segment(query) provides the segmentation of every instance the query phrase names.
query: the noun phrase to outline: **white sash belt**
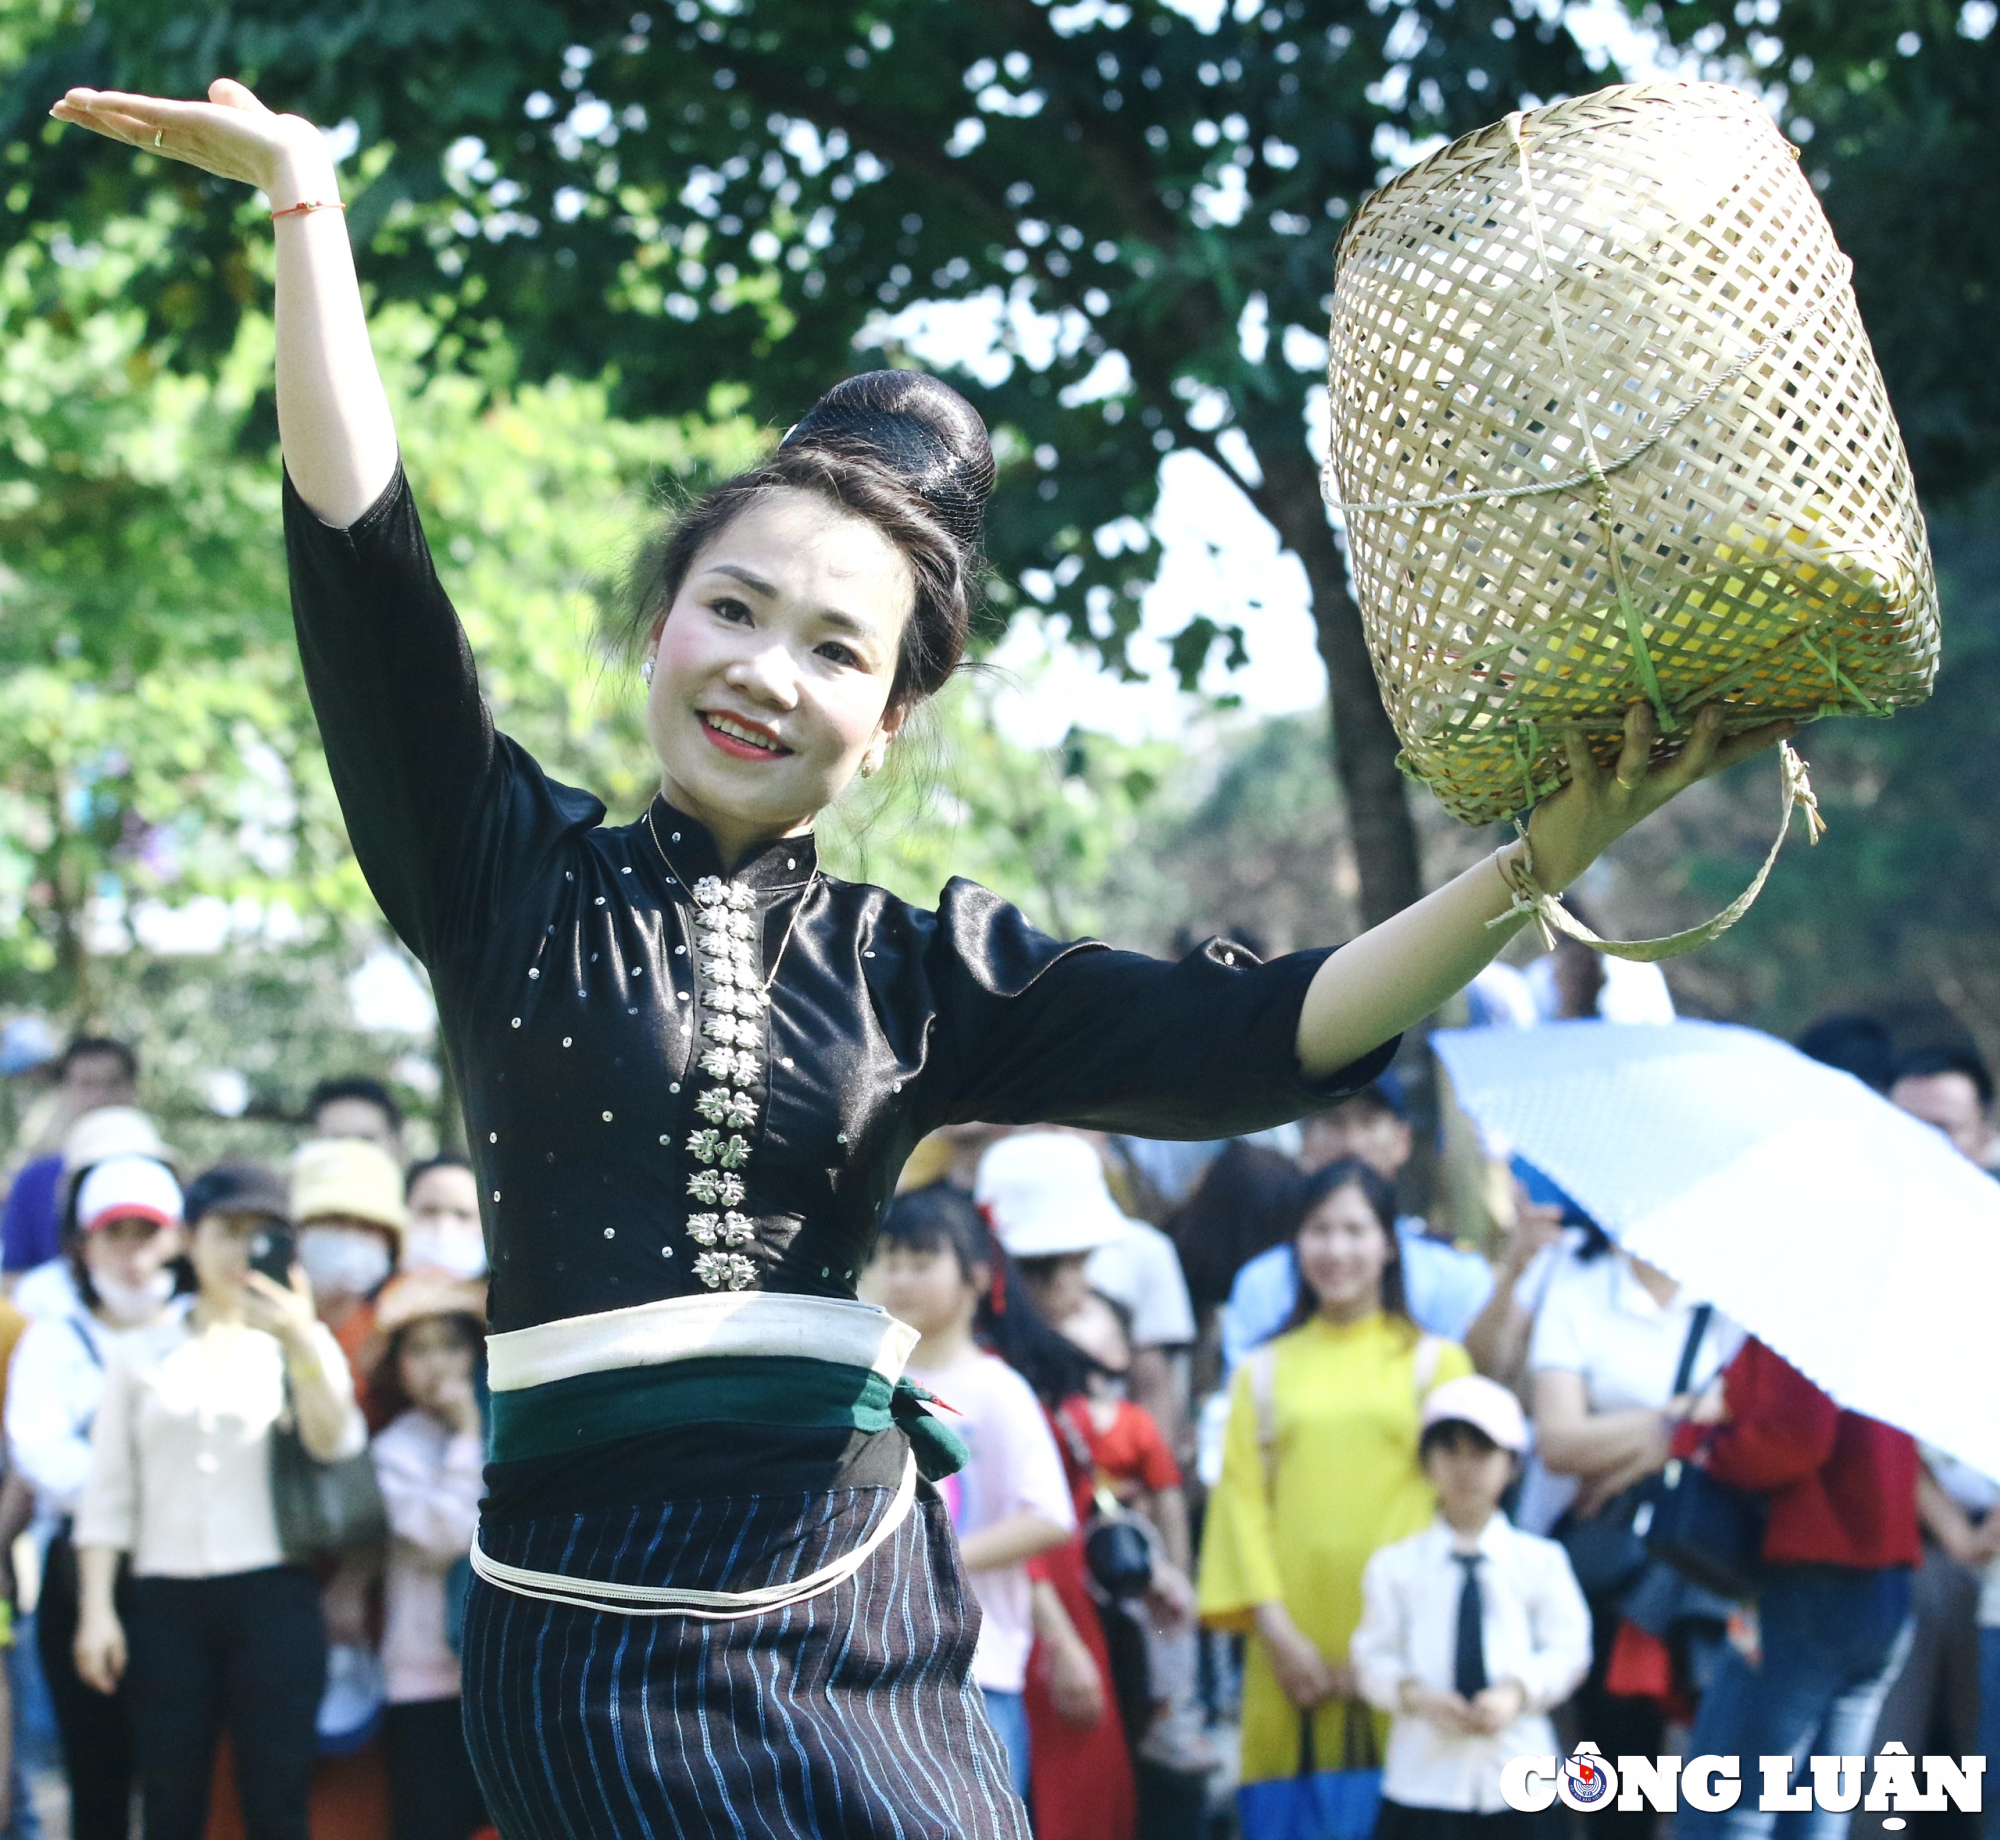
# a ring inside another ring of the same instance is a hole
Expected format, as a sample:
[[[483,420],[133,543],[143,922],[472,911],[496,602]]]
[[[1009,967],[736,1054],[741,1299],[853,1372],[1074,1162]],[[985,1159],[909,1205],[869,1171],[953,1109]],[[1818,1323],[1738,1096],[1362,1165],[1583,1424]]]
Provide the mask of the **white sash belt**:
[[[857,1548],[803,1579],[745,1592],[726,1592],[626,1585],[505,1565],[487,1556],[476,1540],[469,1555],[473,1570],[491,1585],[534,1600],[601,1613],[656,1617],[679,1615],[706,1621],[738,1620],[803,1602],[845,1583],[907,1519],[915,1499],[918,1470],[913,1454],[906,1464],[903,1480],[881,1523]]]
[[[878,1308],[848,1299],[749,1291],[679,1297],[488,1335],[489,1386],[496,1392],[523,1390],[588,1374],[710,1357],[771,1356],[805,1358],[873,1370],[895,1385],[918,1338],[917,1331]]]

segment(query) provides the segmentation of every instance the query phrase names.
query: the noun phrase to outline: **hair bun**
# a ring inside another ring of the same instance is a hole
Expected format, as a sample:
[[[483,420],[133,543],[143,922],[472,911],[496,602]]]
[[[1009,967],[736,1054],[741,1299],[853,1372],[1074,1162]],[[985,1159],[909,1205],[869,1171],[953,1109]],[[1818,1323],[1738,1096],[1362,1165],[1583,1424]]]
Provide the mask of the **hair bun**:
[[[976,410],[958,392],[926,373],[907,370],[879,370],[853,376],[832,387],[784,437],[781,448],[815,448],[864,456],[885,465],[922,497],[968,555],[978,547],[985,503],[994,482],[995,465],[986,426]]]

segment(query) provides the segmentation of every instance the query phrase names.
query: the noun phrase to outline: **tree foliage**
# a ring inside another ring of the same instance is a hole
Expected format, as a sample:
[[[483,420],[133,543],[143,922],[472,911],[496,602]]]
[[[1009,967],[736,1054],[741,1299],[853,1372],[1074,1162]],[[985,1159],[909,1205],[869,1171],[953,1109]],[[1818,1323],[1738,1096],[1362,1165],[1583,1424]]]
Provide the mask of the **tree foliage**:
[[[1539,10],[1492,0],[1195,2],[681,0],[642,12],[579,0],[406,0],[403,5],[0,0],[0,999],[155,1003],[183,1042],[176,1077],[192,1094],[207,1061],[194,976],[143,949],[89,966],[92,913],[134,928],[148,904],[234,903],[246,935],[287,909],[307,950],[228,958],[230,983],[300,1017],[249,1056],[260,1096],[336,1037],[337,989],[374,920],[344,845],[292,660],[276,522],[265,231],[254,199],[45,123],[45,103],[71,81],[191,92],[225,69],[326,123],[352,121],[351,214],[419,499],[501,719],[558,772],[634,809],[647,780],[632,688],[595,635],[601,593],[657,489],[735,465],[862,352],[908,353],[913,303],[992,333],[991,361],[961,379],[996,426],[1004,469],[991,524],[996,619],[1041,606],[1117,664],[1153,571],[1157,456],[1193,448],[1232,473],[1306,566],[1334,690],[1346,816],[1301,725],[1269,727],[1194,759],[1079,734],[1052,754],[1011,743],[977,681],[941,712],[943,769],[881,784],[830,828],[829,860],[926,900],[953,869],[985,878],[1049,923],[1166,949],[1177,930],[1259,932],[1274,949],[1332,935],[1394,906],[1473,841],[1409,821],[1308,447],[1333,244],[1352,205],[1399,153],[1596,79]],[[1932,506],[1973,495],[1992,473],[1998,385],[1980,361],[1992,272],[1997,98],[1989,8],[1898,0],[1675,0],[1657,17],[1674,40],[1767,73],[1841,237]],[[1940,518],[1947,662],[1937,702],[1892,724],[1830,724],[1807,737],[1835,833],[1817,854],[1794,847],[1750,919],[1673,978],[1695,1004],[1788,1026],[1845,994],[1921,989],[1968,1011],[2000,1046],[1990,720],[2000,615],[1978,517]],[[1629,841],[1608,905],[1627,930],[1655,930],[1713,911],[1761,850],[1775,798],[1754,766]],[[1210,618],[1175,647],[1184,676],[1236,635]]]
[[[1228,471],[1305,563],[1333,688],[1337,763],[1353,810],[1366,913],[1377,918],[1420,892],[1416,844],[1359,624],[1320,498],[1306,422],[1319,382],[1333,247],[1345,218],[1397,148],[1476,127],[1523,98],[1585,87],[1591,78],[1566,31],[1510,0],[1225,0],[1202,18],[1162,0],[862,0],[676,0],[634,13],[629,0],[405,0],[395,6],[241,0],[194,15],[160,0],[61,16],[16,84],[15,185],[5,202],[18,221],[66,223],[75,237],[155,196],[174,227],[168,255],[136,293],[184,361],[200,364],[231,341],[249,210],[219,187],[36,128],[25,99],[72,79],[193,94],[224,68],[258,82],[274,102],[359,129],[352,225],[383,294],[449,303],[449,335],[475,345],[500,320],[532,373],[610,374],[629,414],[696,410],[718,375],[743,382],[751,415],[781,424],[855,362],[856,342],[896,345],[895,315],[915,301],[945,302],[992,329],[993,364],[966,384],[1000,432],[1003,473],[989,528],[1000,613],[1029,596],[1120,663],[1156,556],[1147,528],[1161,452],[1194,447]],[[1212,646],[1241,639],[1211,619],[1184,634],[1175,659],[1190,682]]]
[[[1932,702],[1887,721],[1845,720],[1814,724],[1799,737],[1830,829],[1817,850],[1794,838],[1755,909],[1722,940],[1669,968],[1677,991],[1707,1013],[1750,1019],[1789,1033],[1837,1006],[1923,1013],[1955,1015],[2000,1065],[2000,822],[1992,792],[2000,767],[2000,738],[1992,714],[2000,695],[2000,552],[1989,511],[1977,504],[1936,521],[1933,534],[1949,619],[1947,664]],[[1776,768],[1761,760],[1689,796],[1619,846],[1614,908],[1619,923],[1662,930],[1704,919],[1740,891],[1769,843],[1778,803]]]
[[[212,945],[248,937],[319,941],[338,957],[379,922],[350,856],[294,655],[278,515],[278,470],[263,401],[272,352],[268,318],[239,317],[228,350],[203,372],[163,366],[131,287],[165,234],[149,219],[119,218],[85,251],[50,236],[23,240],[0,263],[0,873],[0,997],[101,1019],[114,989],[93,979],[105,954],[187,935],[195,912]],[[418,309],[399,306],[379,316],[376,333],[443,569],[460,599],[490,693],[524,741],[563,772],[631,808],[645,796],[648,758],[629,685],[597,635],[597,613],[661,486],[695,483],[743,464],[763,437],[721,398],[713,415],[631,422],[611,416],[603,387],[560,380],[520,387],[437,363],[437,325]]]
[[[1990,0],[1673,0],[1643,9],[1676,43],[1707,55],[1720,72],[1732,56],[1776,88],[1781,113],[1855,269],[1854,286],[1910,451],[1921,494],[1932,507],[1964,503],[2000,470],[2000,378],[1990,360],[1989,326],[2000,297],[2000,246],[1983,228],[2000,220],[2000,38]]]

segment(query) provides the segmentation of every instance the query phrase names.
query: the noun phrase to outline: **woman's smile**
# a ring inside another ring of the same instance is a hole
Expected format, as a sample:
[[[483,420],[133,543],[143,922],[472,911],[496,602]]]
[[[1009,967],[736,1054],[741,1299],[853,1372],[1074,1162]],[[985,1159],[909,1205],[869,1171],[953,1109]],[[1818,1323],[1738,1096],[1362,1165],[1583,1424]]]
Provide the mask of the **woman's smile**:
[[[709,710],[697,712],[705,734],[713,745],[734,758],[750,760],[770,760],[785,757],[792,752],[772,731],[762,725],[722,711]]]

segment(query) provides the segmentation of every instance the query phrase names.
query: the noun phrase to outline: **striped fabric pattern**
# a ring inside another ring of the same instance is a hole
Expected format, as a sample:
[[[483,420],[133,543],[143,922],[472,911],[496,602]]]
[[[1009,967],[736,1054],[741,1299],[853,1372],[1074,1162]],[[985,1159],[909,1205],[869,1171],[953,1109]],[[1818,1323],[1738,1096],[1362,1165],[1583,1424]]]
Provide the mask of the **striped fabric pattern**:
[[[544,1604],[474,1581],[464,1639],[464,1712],[471,1755],[503,1840],[795,1840],[803,1835],[855,1840],[1028,1840],[1028,1825],[968,1670],[978,1627],[942,1502],[925,1486],[915,1510],[851,1580],[800,1605],[727,1624],[619,1616]],[[485,1527],[485,1550],[505,1563],[616,1582],[742,1592],[805,1576],[862,1541],[887,1511],[894,1491],[870,1487],[801,1495],[684,1501]]]

